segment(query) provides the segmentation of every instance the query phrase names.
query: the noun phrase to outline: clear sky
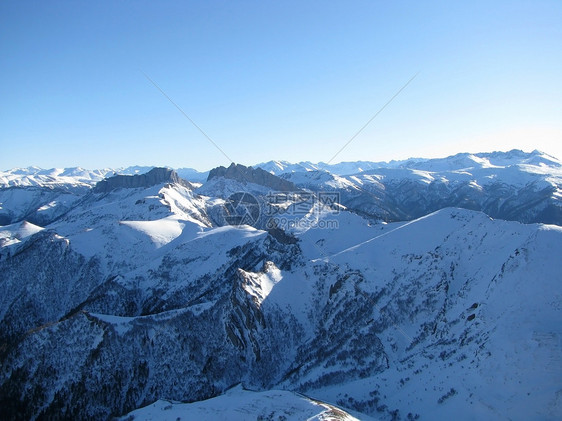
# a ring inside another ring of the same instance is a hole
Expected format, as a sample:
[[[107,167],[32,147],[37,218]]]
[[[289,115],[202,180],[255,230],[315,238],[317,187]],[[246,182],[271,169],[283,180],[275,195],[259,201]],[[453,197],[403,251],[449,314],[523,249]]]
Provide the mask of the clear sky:
[[[356,160],[378,161],[411,157],[437,157],[462,152],[536,148],[562,159],[562,1],[395,1],[20,1],[0,1],[0,170],[35,165],[46,168],[77,166],[92,168],[138,165],[165,165],[203,170],[230,163],[144,76],[145,71],[233,161],[249,165],[273,159],[293,161],[327,161],[418,71],[418,75],[333,162]]]

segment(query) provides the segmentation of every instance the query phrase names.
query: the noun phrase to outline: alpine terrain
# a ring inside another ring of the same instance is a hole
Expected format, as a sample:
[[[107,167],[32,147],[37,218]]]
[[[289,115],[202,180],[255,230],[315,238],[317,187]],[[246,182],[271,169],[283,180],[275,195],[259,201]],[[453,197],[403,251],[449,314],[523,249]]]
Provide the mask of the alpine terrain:
[[[189,169],[137,167],[97,170],[24,168],[0,172],[0,410],[2,419],[172,419],[377,419],[381,420],[442,419],[562,419],[562,162],[543,153],[515,151],[458,155],[440,159],[415,159],[382,163],[364,161],[335,164],[273,161],[250,167],[234,164],[204,173]]]

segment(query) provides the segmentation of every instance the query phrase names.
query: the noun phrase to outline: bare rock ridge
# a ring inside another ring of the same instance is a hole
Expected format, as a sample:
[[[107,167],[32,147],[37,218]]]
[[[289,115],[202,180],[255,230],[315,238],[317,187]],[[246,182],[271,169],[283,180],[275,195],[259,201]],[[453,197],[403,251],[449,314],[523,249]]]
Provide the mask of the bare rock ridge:
[[[220,177],[231,179],[244,183],[252,183],[267,187],[277,191],[297,191],[298,189],[293,183],[278,177],[260,168],[247,167],[243,165],[233,163],[227,168],[220,166],[211,170],[207,179],[207,181]]]
[[[148,187],[163,183],[176,183],[192,189],[194,187],[188,182],[180,178],[174,170],[162,167],[156,167],[146,173],[138,175],[117,175],[105,179],[97,183],[93,190],[94,193],[106,193],[119,188],[133,188]]]

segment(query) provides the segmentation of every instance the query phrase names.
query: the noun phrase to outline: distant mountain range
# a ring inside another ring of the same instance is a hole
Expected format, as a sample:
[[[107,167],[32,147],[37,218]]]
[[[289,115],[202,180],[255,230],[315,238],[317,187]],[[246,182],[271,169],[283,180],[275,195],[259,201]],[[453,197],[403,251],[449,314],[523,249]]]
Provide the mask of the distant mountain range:
[[[558,419],[562,413],[560,382],[562,323],[562,163],[538,151],[527,153],[515,151],[480,154],[459,154],[448,158],[385,163],[295,164],[272,161],[252,168],[234,164],[204,173],[137,167],[121,170],[66,170],[16,169],[0,173],[0,407],[4,419],[307,419]]]
[[[84,187],[91,187],[105,178],[115,175],[138,175],[146,173],[154,167],[148,166],[136,166],[112,169],[112,168],[89,170],[78,167],[61,169],[57,168],[49,169],[42,169],[34,166],[25,168],[17,168],[0,172],[0,188],[4,187],[41,187],[64,188],[68,189]],[[176,172],[180,177],[191,181],[198,182],[203,181],[207,178],[208,172],[199,172],[196,170],[188,168],[176,169]]]
[[[269,188],[286,191],[289,186],[316,192],[320,191],[337,193],[339,202],[349,210],[367,217],[388,222],[410,220],[445,207],[458,207],[483,211],[492,217],[529,223],[538,222],[562,224],[562,163],[556,159],[538,151],[527,153],[516,151],[473,154],[463,153],[440,159],[416,159],[378,163],[362,161],[331,165],[306,163],[292,164],[282,161],[272,161],[254,166],[282,178]],[[24,219],[41,225],[51,221],[66,211],[82,195],[106,177],[116,175],[142,175],[153,167],[130,167],[123,169],[86,170],[79,168],[42,170],[35,166],[24,169],[14,169],[0,173],[0,203],[4,203],[0,212],[0,224],[7,224]],[[183,168],[175,171],[179,177],[194,183],[205,183],[210,173]],[[244,183],[252,181],[239,178]],[[206,186],[201,191],[207,191],[210,187]]]
[[[537,150],[527,153],[520,150],[513,150],[506,152],[479,153],[477,154],[461,153],[450,157],[433,159],[413,158],[405,160],[385,162],[357,161],[334,164],[318,163],[303,161],[295,164],[285,161],[270,161],[252,166],[256,168],[260,168],[274,175],[318,171],[325,171],[339,176],[352,175],[372,170],[385,169],[414,169],[433,172],[450,171],[468,168],[505,167],[517,165],[560,167],[560,160]],[[20,186],[73,184],[78,185],[92,185],[104,178],[116,174],[127,175],[142,174],[148,172],[153,166],[137,166],[88,170],[78,167],[59,169],[61,168],[46,169],[32,166],[25,168],[16,168],[0,172],[0,187]],[[210,171],[200,171],[190,168],[175,168],[176,172],[180,177],[193,182],[204,182],[207,178]]]

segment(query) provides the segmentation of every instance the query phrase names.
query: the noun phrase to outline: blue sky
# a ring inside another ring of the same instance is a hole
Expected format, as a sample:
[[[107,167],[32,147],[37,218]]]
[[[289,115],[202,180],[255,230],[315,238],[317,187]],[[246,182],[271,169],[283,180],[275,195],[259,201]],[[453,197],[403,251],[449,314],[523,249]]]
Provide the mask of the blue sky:
[[[253,164],[273,159],[327,161],[416,73],[420,73],[370,125],[339,154],[333,162],[356,160],[378,161],[411,157],[438,157],[464,151],[471,152],[516,149],[539,149],[562,159],[562,1],[469,1],[463,2],[301,1],[166,1],[160,2],[138,1],[0,1],[0,169],[29,166],[98,168],[134,165],[162,165],[208,169],[229,162],[143,75],[145,71],[236,163]]]

